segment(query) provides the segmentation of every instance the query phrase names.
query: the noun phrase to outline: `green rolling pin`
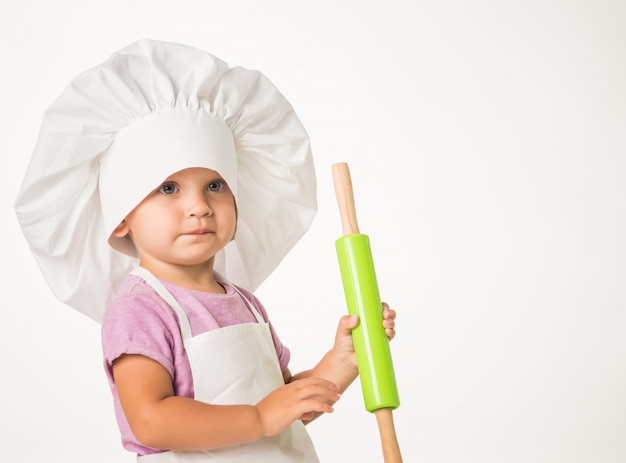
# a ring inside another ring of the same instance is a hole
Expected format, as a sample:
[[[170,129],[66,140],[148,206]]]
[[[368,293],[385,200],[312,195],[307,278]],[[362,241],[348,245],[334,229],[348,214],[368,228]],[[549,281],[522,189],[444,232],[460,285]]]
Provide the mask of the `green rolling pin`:
[[[375,413],[377,420],[385,463],[401,463],[402,459],[394,427],[392,411],[400,404],[389,343],[383,327],[382,304],[379,292],[368,236],[359,232],[349,169],[345,162],[332,165],[333,181],[341,218],[344,236],[336,240],[336,248],[346,301],[349,314],[359,316],[359,325],[352,330],[352,335],[356,353],[360,379],[366,410]]]

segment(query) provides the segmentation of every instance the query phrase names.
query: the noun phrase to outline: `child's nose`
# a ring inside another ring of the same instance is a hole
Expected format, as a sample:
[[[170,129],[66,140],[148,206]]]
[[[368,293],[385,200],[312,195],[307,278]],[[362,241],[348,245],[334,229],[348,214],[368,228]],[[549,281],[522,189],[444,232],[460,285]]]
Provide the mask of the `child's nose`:
[[[203,195],[197,194],[192,196],[189,200],[188,209],[188,213],[190,216],[203,217],[212,214],[212,210],[209,203]]]

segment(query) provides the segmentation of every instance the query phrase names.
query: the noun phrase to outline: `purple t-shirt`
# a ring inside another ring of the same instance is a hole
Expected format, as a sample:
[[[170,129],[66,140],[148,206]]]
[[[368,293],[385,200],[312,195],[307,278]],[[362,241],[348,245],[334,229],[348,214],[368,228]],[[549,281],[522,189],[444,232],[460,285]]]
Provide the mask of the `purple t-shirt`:
[[[105,368],[113,396],[116,415],[124,448],[142,455],[159,452],[141,445],[135,438],[131,431],[120,404],[112,374],[112,362],[124,354],[137,354],[145,356],[158,362],[167,370],[172,378],[175,395],[194,398],[193,382],[190,365],[184,348],[177,316],[173,309],[141,277],[129,275],[117,297],[105,313],[102,324],[102,340]],[[256,322],[256,318],[244,300],[229,284],[221,283],[227,294],[211,294],[186,288],[161,280],[163,284],[179,303],[188,317],[193,336],[219,328],[242,323]],[[281,343],[271,324],[269,324],[281,371],[286,370],[290,357],[290,351]],[[238,288],[268,323],[269,319],[263,306],[253,294]]]

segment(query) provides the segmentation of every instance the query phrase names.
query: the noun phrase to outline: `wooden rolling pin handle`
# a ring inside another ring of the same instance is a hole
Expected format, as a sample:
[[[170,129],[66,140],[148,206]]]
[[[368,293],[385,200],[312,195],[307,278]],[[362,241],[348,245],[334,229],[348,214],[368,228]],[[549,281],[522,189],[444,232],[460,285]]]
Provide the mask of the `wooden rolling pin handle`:
[[[357,234],[359,230],[356,214],[355,204],[350,172],[347,163],[337,163],[332,165],[333,181],[344,235]]]
[[[383,408],[375,411],[375,413],[378,425],[382,449],[383,453],[384,463],[402,463],[402,458],[396,434],[393,418],[393,413],[391,408]]]

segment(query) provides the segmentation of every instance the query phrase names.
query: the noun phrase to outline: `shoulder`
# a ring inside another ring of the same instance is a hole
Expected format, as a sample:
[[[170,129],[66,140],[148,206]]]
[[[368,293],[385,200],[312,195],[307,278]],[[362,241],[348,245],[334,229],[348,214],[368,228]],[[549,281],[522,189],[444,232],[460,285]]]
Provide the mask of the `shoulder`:
[[[226,286],[230,286],[232,288],[238,293],[244,296],[244,297],[252,302],[261,304],[260,303],[257,297],[251,292],[239,286],[235,285],[231,283],[225,283],[221,283]]]
[[[239,286],[234,285],[231,283],[228,284],[234,288],[237,293],[241,296],[243,296],[244,302],[249,301],[254,307],[261,315],[266,322],[269,322],[269,318],[266,310],[264,306],[255,294]]]
[[[106,310],[102,323],[103,331],[125,329],[142,330],[158,328],[164,328],[169,331],[177,326],[177,318],[169,306],[143,279],[131,274],[126,280],[116,297]]]

